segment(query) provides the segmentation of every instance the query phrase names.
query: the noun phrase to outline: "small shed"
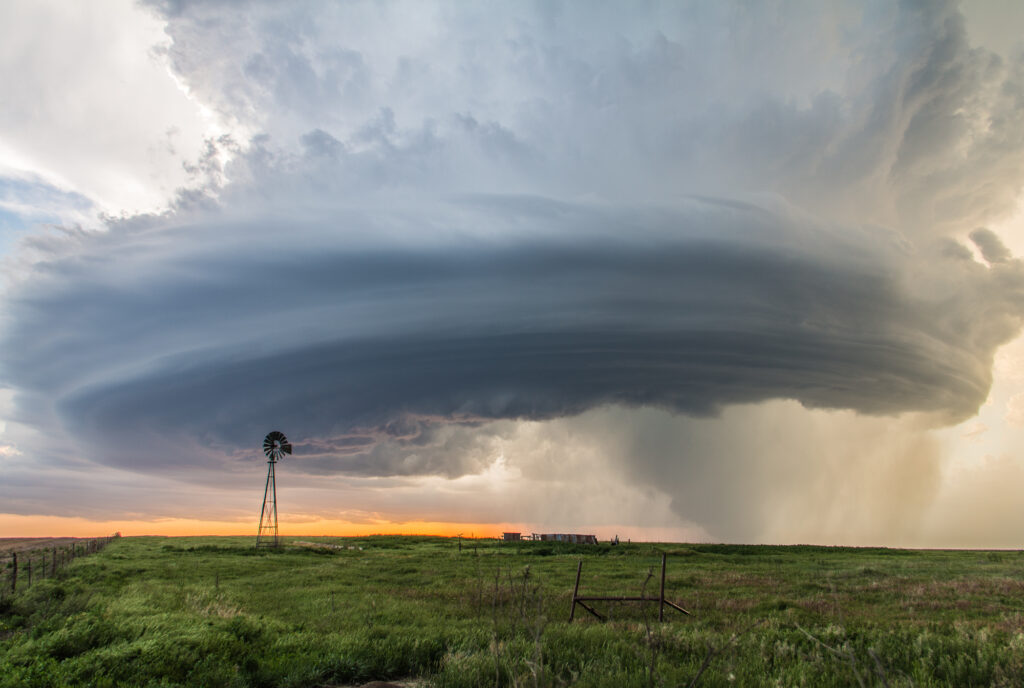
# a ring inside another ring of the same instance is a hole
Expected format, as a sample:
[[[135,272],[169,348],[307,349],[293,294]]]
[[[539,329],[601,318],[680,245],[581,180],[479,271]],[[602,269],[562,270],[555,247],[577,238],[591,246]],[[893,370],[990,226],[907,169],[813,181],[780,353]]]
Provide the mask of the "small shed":
[[[521,541],[521,532],[503,532],[503,541]]]

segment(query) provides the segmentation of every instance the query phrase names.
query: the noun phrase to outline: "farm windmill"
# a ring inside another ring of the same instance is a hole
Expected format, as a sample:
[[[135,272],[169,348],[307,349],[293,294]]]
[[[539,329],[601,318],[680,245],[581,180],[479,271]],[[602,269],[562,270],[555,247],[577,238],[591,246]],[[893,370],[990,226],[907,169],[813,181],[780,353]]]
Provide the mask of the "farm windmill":
[[[283,433],[276,431],[271,431],[265,438],[263,444],[263,450],[268,459],[268,471],[257,539],[256,546],[275,547],[279,546],[278,537],[278,521],[276,499],[275,464],[286,454],[291,455],[292,447]]]

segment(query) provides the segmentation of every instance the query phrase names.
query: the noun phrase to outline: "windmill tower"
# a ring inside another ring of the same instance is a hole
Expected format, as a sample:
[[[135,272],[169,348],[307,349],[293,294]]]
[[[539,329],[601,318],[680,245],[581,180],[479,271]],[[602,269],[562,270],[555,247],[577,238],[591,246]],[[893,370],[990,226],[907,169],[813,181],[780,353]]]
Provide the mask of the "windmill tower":
[[[271,431],[264,440],[263,449],[265,454],[268,458],[268,472],[256,544],[257,548],[262,547],[275,547],[279,546],[278,535],[278,521],[276,499],[275,464],[286,454],[290,455],[293,449],[282,432],[276,431]]]

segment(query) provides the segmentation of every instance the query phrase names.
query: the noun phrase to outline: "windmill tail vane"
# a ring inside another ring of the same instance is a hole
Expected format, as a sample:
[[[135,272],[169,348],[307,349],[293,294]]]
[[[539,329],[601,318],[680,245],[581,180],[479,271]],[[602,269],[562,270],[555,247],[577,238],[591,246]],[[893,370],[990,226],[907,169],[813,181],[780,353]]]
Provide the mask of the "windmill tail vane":
[[[276,431],[271,431],[265,438],[263,444],[263,450],[268,459],[268,471],[256,543],[256,547],[279,547],[277,506],[276,499],[275,464],[286,455],[292,455],[292,447],[283,433]]]

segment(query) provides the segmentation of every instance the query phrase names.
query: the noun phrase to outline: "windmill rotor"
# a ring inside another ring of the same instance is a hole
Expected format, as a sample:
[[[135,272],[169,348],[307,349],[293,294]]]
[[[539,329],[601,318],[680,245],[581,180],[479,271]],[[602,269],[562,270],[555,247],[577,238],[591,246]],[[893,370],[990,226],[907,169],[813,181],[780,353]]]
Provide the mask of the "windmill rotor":
[[[281,459],[286,455],[292,455],[292,447],[283,433],[275,430],[268,433],[263,442],[263,451],[270,461],[277,461]]]

